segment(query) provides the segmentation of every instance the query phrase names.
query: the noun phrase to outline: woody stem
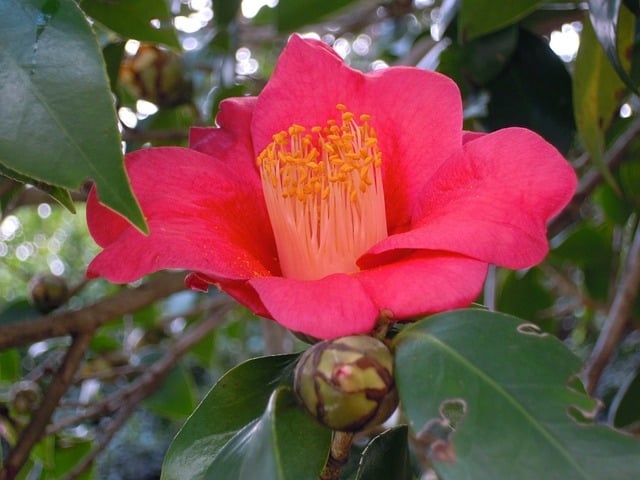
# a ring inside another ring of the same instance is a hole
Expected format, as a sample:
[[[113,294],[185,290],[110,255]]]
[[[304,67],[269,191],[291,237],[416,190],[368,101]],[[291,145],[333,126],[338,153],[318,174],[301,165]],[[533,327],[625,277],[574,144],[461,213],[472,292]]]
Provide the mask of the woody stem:
[[[343,466],[347,463],[354,435],[354,433],[334,431],[329,457],[325,466],[320,475],[320,480],[338,480],[340,476],[340,472]]]

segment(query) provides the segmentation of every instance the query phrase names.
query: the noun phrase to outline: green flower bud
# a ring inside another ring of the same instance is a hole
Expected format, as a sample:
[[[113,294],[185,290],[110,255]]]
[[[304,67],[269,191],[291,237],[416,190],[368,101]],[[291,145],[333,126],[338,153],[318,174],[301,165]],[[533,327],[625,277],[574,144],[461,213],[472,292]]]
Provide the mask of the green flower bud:
[[[307,410],[323,424],[334,430],[343,431],[356,431],[379,424],[388,418],[396,408],[398,401],[393,374],[393,356],[384,343],[370,336],[347,336],[339,339],[317,343],[304,352],[299,361],[295,371],[294,386],[296,393]]]

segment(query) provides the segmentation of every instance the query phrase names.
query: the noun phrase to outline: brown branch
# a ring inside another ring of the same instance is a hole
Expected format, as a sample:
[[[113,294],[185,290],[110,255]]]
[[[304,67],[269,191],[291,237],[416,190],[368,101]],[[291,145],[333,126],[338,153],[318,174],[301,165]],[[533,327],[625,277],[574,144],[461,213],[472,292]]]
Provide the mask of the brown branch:
[[[47,434],[52,434],[81,422],[107,415],[119,410],[122,406],[130,403],[136,404],[151,394],[160,386],[171,369],[184,354],[198,341],[224,320],[227,314],[237,303],[228,297],[221,297],[212,309],[212,313],[204,320],[183,334],[162,358],[146,368],[145,372],[128,385],[120,390],[111,394],[100,401],[92,405],[79,415],[63,418],[47,430]]]
[[[153,276],[144,284],[135,288],[125,289],[109,297],[103,299],[91,305],[75,311],[67,311],[5,325],[0,330],[0,350],[4,348],[24,346],[42,340],[82,332],[91,331],[108,322],[124,314],[136,311],[158,300],[185,289],[183,272],[163,272]]]
[[[94,330],[85,330],[74,337],[73,341],[66,354],[63,363],[53,378],[44,398],[38,408],[34,413],[28,425],[22,432],[15,446],[10,453],[0,473],[0,480],[13,480],[28,458],[32,448],[40,439],[60,400],[71,384],[75,374],[93,337]]]
[[[593,394],[604,369],[620,340],[625,326],[631,315],[632,308],[640,287],[640,224],[638,224],[627,255],[626,264],[617,287],[617,291],[606,319],[595,346],[586,365],[583,375],[587,392]]]
[[[231,299],[225,297],[219,301],[214,310],[207,318],[185,333],[168,351],[163,357],[148,368],[146,372],[124,389],[110,396],[92,408],[90,414],[66,419],[53,426],[48,430],[48,434],[56,433],[62,429],[86,419],[104,415],[110,413],[117,412],[105,430],[104,435],[93,450],[86,455],[67,475],[66,480],[72,480],[77,478],[89,468],[95,459],[106,447],[114,435],[127,420],[140,402],[157,391],[173,368],[185,353],[195,344],[220,324],[235,304]]]

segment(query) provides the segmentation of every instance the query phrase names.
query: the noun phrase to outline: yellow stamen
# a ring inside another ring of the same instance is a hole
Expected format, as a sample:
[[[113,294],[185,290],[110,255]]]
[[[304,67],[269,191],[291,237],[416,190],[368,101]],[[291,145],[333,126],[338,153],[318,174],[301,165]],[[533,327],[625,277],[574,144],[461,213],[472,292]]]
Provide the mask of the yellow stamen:
[[[258,155],[257,162],[261,175],[265,199],[275,237],[283,275],[290,278],[308,280],[317,279],[333,273],[350,273],[358,271],[355,260],[373,245],[387,236],[384,196],[381,175],[381,156],[375,131],[369,124],[370,116],[361,114],[358,118],[339,103],[340,121],[328,120],[325,126],[314,126],[308,129],[299,125],[293,125],[273,136],[273,141]]]

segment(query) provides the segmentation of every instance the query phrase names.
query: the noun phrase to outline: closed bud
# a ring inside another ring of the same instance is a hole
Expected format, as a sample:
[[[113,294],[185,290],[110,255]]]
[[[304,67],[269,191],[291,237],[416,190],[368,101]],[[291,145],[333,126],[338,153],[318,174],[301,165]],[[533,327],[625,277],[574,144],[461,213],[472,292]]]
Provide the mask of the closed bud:
[[[64,278],[53,275],[43,274],[45,275],[37,275],[32,278],[29,283],[29,294],[31,302],[38,311],[45,314],[57,308],[62,305],[67,301],[69,294],[68,286]]]
[[[397,392],[395,387],[392,354],[383,342],[368,336],[347,336],[339,339],[317,343],[308,349],[301,357],[295,370],[294,387],[296,393],[307,410],[323,424],[334,430],[343,431],[356,431],[379,424],[388,418],[396,408],[398,401]]]
[[[32,381],[25,380],[16,383],[11,388],[9,393],[10,399],[10,403],[16,413],[22,415],[30,413],[40,403],[42,396],[41,390],[38,384]]]

